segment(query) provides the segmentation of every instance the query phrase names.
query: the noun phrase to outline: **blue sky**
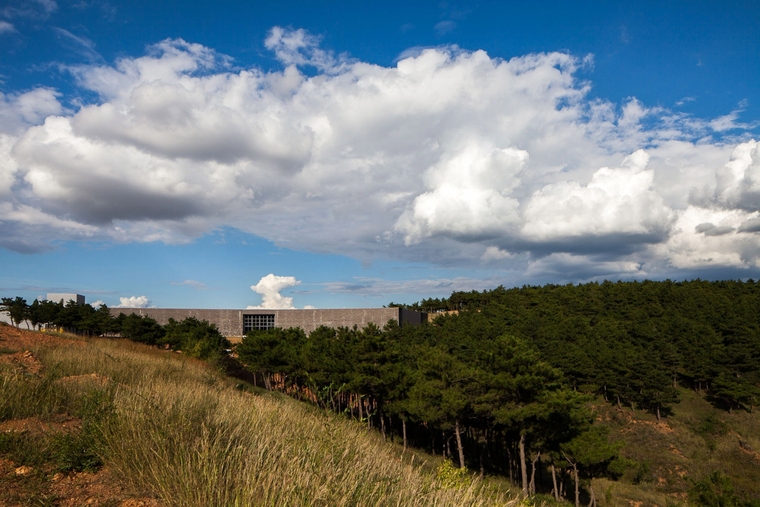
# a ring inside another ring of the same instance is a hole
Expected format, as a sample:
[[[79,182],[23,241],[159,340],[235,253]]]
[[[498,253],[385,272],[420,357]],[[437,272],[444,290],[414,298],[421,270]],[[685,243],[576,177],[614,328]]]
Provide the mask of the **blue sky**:
[[[242,307],[263,304],[327,307],[362,307],[445,296],[456,290],[610,279],[759,278],[760,250],[760,7],[756,2],[361,2],[108,2],[85,0],[4,0],[0,10],[0,295],[34,298],[49,292],[79,292],[91,302],[146,304],[162,307]]]

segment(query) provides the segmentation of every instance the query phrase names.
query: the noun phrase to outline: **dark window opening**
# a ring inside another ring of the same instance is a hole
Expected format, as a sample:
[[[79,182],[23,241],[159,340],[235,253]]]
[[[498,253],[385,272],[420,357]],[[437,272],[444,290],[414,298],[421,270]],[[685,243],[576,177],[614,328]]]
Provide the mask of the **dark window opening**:
[[[243,315],[243,332],[244,334],[252,330],[267,330],[275,327],[275,314],[254,314],[252,315]]]

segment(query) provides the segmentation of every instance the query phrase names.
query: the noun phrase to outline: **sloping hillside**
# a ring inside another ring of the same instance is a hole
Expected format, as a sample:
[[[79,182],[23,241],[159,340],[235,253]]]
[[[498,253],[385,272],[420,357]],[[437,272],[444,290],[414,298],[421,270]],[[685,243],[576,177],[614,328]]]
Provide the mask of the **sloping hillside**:
[[[242,505],[436,505],[477,506],[514,505],[517,500],[503,481],[480,480],[441,466],[422,455],[403,451],[356,423],[280,396],[253,394],[199,360],[121,340],[83,340],[53,337],[0,326],[0,422],[6,430],[0,434],[0,505],[177,505],[181,506]]]
[[[598,417],[611,427],[613,439],[625,442],[621,454],[634,462],[621,481],[595,480],[595,490],[603,492],[606,500],[601,505],[630,505],[649,506],[686,505],[688,492],[696,481],[702,480],[719,471],[729,478],[737,492],[751,499],[760,500],[760,453],[760,418],[757,413],[742,411],[727,412],[716,408],[705,400],[702,395],[691,390],[679,389],[680,402],[674,406],[672,415],[658,422],[655,415],[603,403],[596,406]]]

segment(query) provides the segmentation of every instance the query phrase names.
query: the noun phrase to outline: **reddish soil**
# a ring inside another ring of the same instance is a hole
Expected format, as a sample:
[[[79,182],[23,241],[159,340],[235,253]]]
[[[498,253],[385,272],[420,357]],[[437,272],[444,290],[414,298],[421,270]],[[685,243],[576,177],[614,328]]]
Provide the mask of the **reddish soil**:
[[[164,507],[162,503],[153,498],[142,496],[109,471],[107,466],[96,472],[57,473],[51,464],[36,468],[15,463],[0,453],[0,507],[21,507],[33,505],[46,505],[60,507],[92,506],[97,507]],[[10,364],[12,371],[28,375],[41,375],[44,371],[44,365],[29,351],[41,346],[82,346],[84,341],[55,335],[24,330],[0,324],[0,366]],[[45,421],[33,418],[0,421],[0,433],[29,433],[33,434],[78,431],[81,422],[77,418],[61,415]],[[107,378],[94,374],[62,378],[57,382],[69,382],[102,384],[108,382]]]
[[[42,421],[36,418],[15,419],[0,421],[0,433],[20,433],[43,434],[74,431],[80,429],[81,421],[77,418],[66,416],[62,416],[52,421]]]
[[[65,337],[55,334],[24,330],[7,325],[0,324],[0,348],[9,348],[21,351],[37,347],[43,345],[52,345],[56,346],[63,345],[75,345],[80,346],[84,345],[84,341]]]
[[[66,474],[25,466],[19,466],[7,460],[0,459],[0,507],[20,507],[30,505],[49,505],[59,507],[77,507],[82,506],[105,507],[161,507],[164,505],[152,498],[135,496],[123,483],[105,468],[95,473],[79,472]]]
[[[26,350],[24,351],[0,356],[0,363],[9,364],[13,366],[13,370],[18,373],[27,373],[35,375],[41,374],[45,367],[30,351]]]

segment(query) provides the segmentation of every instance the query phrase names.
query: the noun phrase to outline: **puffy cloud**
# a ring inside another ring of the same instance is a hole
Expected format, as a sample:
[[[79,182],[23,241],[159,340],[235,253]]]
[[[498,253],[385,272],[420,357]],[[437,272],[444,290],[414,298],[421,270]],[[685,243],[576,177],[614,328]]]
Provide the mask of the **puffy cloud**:
[[[188,241],[219,226],[231,226],[292,247],[371,259],[379,256],[451,264],[514,267],[549,273],[565,263],[578,273],[631,273],[714,265],[755,266],[760,182],[757,142],[716,141],[722,131],[741,129],[737,111],[716,120],[703,120],[631,99],[620,105],[587,97],[591,85],[574,74],[590,60],[562,53],[532,54],[505,60],[453,47],[415,49],[388,67],[358,61],[320,49],[319,38],[305,31],[274,27],[264,43],[282,65],[282,70],[234,69],[229,58],[206,47],[181,40],[165,40],[150,48],[145,56],[120,59],[112,65],[86,65],[70,69],[82,89],[96,94],[99,100],[72,113],[61,108],[56,91],[42,88],[0,99],[0,204],[7,213],[0,221],[1,245],[24,252],[44,248],[47,241],[87,238],[116,241]],[[303,65],[317,69],[311,76],[301,71]]]
[[[760,149],[757,142],[753,140],[738,145],[733,152],[729,162],[717,171],[716,201],[727,208],[737,208],[749,211],[760,211]]]
[[[4,134],[0,134],[0,198],[9,194],[13,185],[15,182],[16,172],[18,168],[18,164],[11,155],[11,149],[16,140],[14,137]]]
[[[20,134],[29,127],[41,123],[48,116],[61,114],[63,109],[58,99],[59,93],[49,88],[40,87],[24,93],[6,95],[0,92],[0,133],[13,134]]]
[[[485,262],[498,261],[514,258],[515,254],[501,249],[495,246],[488,246],[483,254],[480,259]]]
[[[274,52],[278,60],[287,66],[304,65],[310,65],[324,71],[329,71],[335,66],[336,61],[333,55],[319,48],[319,38],[302,29],[293,30],[273,27],[265,40],[265,47]]]
[[[293,309],[293,298],[283,296],[279,293],[285,289],[292,287],[301,283],[295,277],[289,276],[277,276],[273,274],[269,274],[261,278],[259,282],[250,288],[255,292],[262,295],[262,304],[258,306],[248,306],[249,309]]]
[[[147,296],[140,296],[120,297],[120,304],[115,307],[119,308],[148,308],[150,303],[150,302]]]
[[[684,269],[694,269],[702,267],[726,267],[742,269],[760,267],[760,238],[757,233],[757,225],[760,221],[760,213],[734,209],[730,210],[690,206],[681,213],[673,227],[673,231],[668,241],[658,247],[657,251],[665,255],[673,266]]]
[[[509,195],[519,183],[518,175],[528,158],[528,153],[514,148],[485,150],[474,142],[466,145],[455,154],[446,154],[442,160],[429,168],[425,179],[432,190],[417,196],[409,209],[397,221],[395,229],[404,233],[406,244],[417,243],[423,238],[438,234],[448,235],[457,238],[478,238],[497,237],[511,230],[520,220],[518,213],[519,202]]]
[[[646,169],[650,158],[643,150],[639,150],[624,159],[621,167],[612,169],[605,167],[598,170],[593,174],[590,182],[585,186],[573,181],[566,181],[549,184],[533,194],[527,203],[524,215],[525,220],[522,230],[523,237],[536,242],[565,242],[580,238],[585,243],[595,249],[599,247],[598,242],[586,243],[589,237],[607,238],[611,241],[618,241],[626,236],[638,238],[637,243],[654,243],[663,240],[667,235],[675,215],[653,187],[654,171]]]

